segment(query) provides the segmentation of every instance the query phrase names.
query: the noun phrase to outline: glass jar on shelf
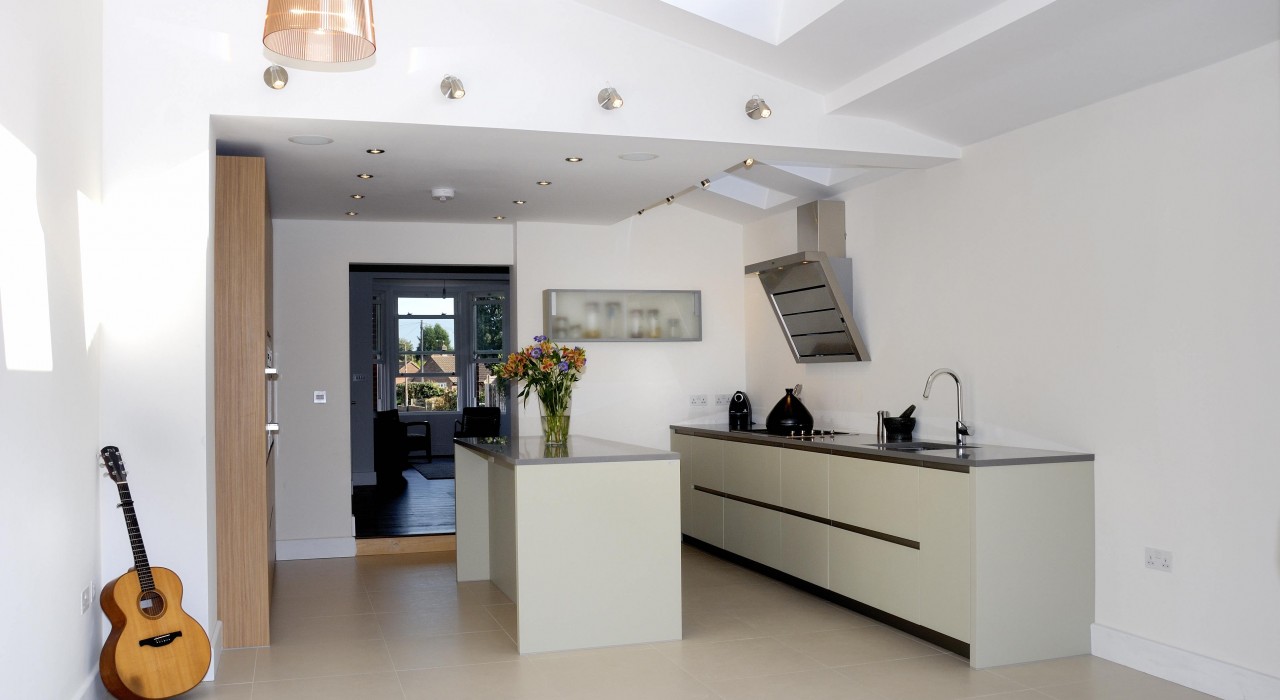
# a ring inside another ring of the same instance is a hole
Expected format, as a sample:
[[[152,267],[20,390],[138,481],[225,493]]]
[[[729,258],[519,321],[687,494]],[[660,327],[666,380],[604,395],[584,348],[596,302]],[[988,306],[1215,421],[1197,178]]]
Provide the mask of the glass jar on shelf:
[[[667,337],[674,339],[682,338],[683,334],[680,318],[672,318],[667,321]]]
[[[599,303],[595,302],[588,302],[585,306],[585,325],[582,337],[588,339],[600,338],[601,334],[600,325],[600,314]]]
[[[662,337],[661,324],[659,316],[659,311],[656,309],[649,309],[647,312],[647,337],[652,338],[658,338]]]
[[[628,334],[630,338],[641,338],[645,336],[644,327],[644,316],[642,311],[638,309],[633,309],[628,312],[629,330]]]
[[[605,337],[612,338],[623,338],[621,302],[607,302],[605,306]]]

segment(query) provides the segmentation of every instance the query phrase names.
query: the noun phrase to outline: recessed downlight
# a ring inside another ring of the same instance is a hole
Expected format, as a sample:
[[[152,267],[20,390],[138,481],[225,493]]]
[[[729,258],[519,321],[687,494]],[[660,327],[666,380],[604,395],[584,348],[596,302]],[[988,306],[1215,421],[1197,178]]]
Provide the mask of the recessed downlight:
[[[345,212],[345,215],[351,217],[358,216],[359,212],[353,211],[354,210],[349,210]]]
[[[371,179],[374,177],[372,174],[366,173],[360,173],[355,176],[365,180]]]
[[[501,215],[496,215],[492,217],[496,220],[505,220],[506,218],[505,216]]]
[[[301,145],[327,145],[333,143],[334,139],[319,135],[296,135],[288,138],[290,142]]]
[[[541,180],[536,182],[536,184],[540,186],[548,186],[552,184],[552,182],[547,180]]]
[[[625,153],[618,156],[622,160],[639,162],[652,160],[660,157],[656,154],[643,152],[634,152],[632,153]]]
[[[350,198],[358,200],[364,199],[366,195],[362,194],[351,194]]]
[[[513,204],[519,205],[523,205],[527,203],[527,200],[513,200]]]
[[[583,161],[583,158],[578,156],[565,157],[565,161],[572,163],[578,163]]]
[[[373,148],[369,148],[371,149],[366,149],[366,153],[376,155],[385,153],[385,149]]]

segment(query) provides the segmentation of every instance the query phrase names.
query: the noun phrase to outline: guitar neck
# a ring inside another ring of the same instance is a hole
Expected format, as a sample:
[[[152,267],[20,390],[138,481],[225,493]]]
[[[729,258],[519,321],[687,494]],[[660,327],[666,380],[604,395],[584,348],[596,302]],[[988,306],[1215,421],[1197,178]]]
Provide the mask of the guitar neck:
[[[151,568],[149,564],[144,544],[140,533],[140,529],[127,481],[122,480],[117,483],[120,499],[120,506],[123,512],[131,544],[136,571],[138,575],[142,591],[147,592],[155,589]]]

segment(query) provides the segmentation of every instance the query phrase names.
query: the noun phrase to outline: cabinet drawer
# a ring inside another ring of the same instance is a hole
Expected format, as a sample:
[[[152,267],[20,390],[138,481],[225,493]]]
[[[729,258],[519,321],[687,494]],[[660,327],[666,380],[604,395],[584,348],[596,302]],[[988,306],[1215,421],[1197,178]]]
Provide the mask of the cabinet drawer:
[[[780,448],[730,442],[725,444],[724,459],[724,492],[774,505],[780,504]]]
[[[918,541],[918,511],[919,467],[845,457],[831,456],[830,461],[830,519],[895,536]]]
[[[818,453],[784,449],[781,453],[781,495],[780,506],[819,517],[828,517],[829,511],[828,495],[829,491],[828,475],[829,469],[828,455]]]
[[[919,550],[831,527],[830,532],[830,588],[839,593],[908,620],[918,620],[919,583]]]
[[[694,438],[691,446],[693,459],[691,473],[693,483],[717,490],[723,490],[724,486],[723,465],[724,441],[701,438]]]
[[[724,498],[698,491],[691,491],[688,518],[684,521],[683,533],[717,547],[724,547],[723,527],[724,517]]]
[[[828,569],[828,549],[829,533],[831,529],[828,525],[786,514],[780,514],[780,539],[781,545],[779,569],[808,582],[826,588],[829,582]]]
[[[780,521],[782,514],[776,511],[727,499],[724,499],[724,549],[773,568],[781,568]]]

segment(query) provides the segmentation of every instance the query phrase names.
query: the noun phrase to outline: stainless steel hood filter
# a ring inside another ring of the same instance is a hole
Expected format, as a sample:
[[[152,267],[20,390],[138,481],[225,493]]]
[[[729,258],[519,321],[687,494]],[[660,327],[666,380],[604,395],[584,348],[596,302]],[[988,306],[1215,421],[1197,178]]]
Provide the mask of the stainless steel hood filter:
[[[799,253],[746,266],[745,273],[758,275],[797,363],[869,361],[869,353],[851,314],[852,260],[844,256],[844,203],[837,201],[818,201],[797,208]]]

